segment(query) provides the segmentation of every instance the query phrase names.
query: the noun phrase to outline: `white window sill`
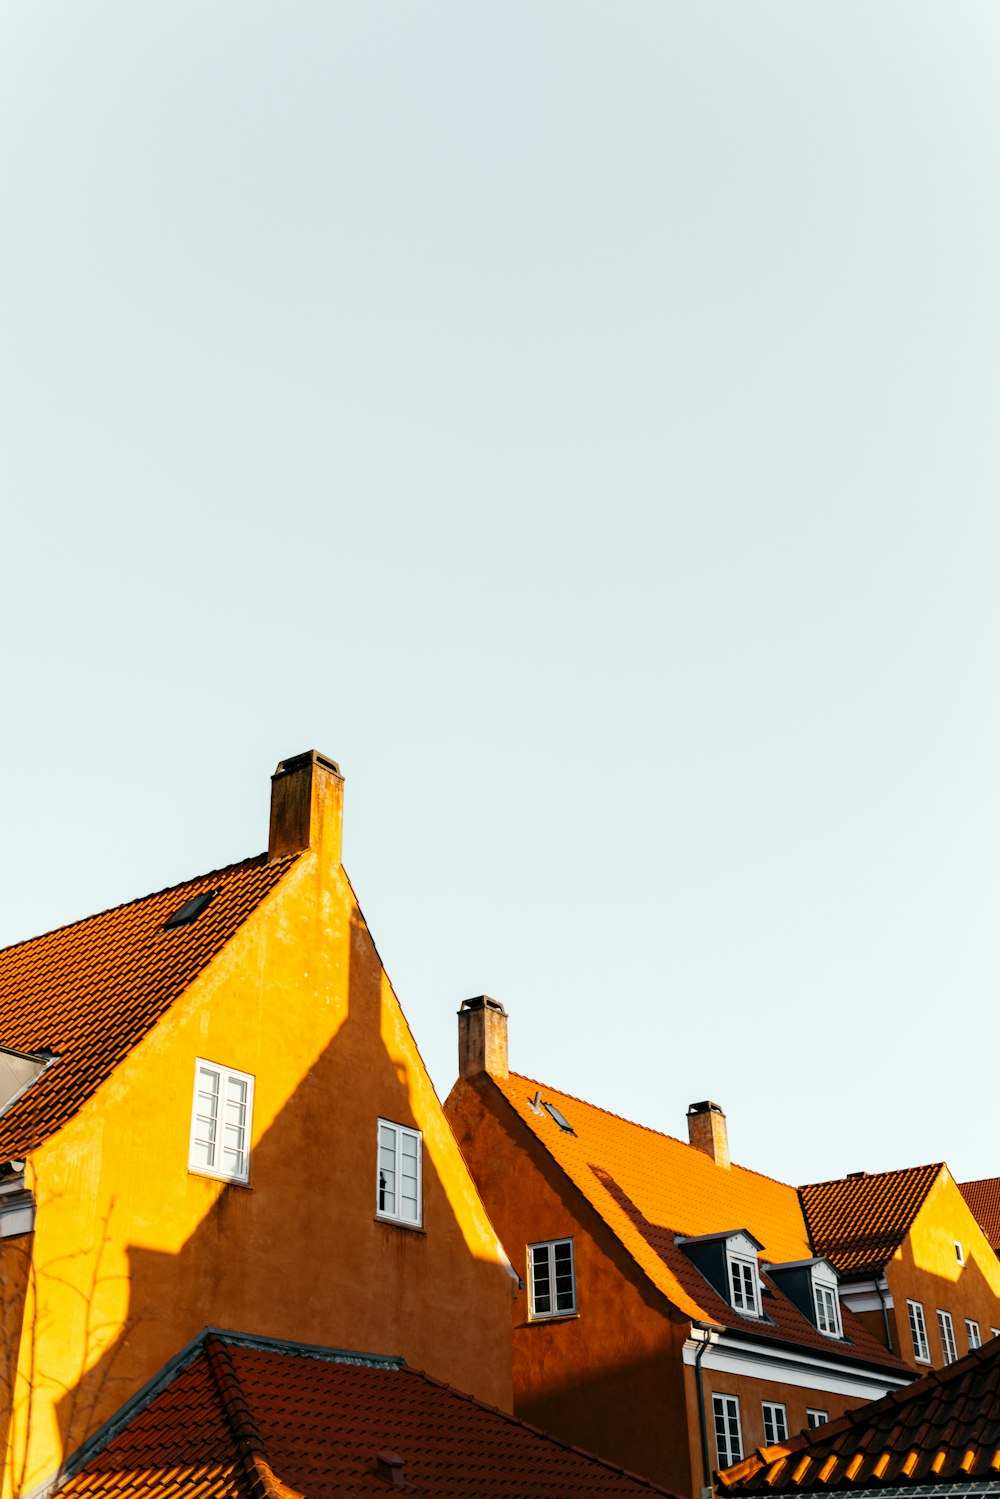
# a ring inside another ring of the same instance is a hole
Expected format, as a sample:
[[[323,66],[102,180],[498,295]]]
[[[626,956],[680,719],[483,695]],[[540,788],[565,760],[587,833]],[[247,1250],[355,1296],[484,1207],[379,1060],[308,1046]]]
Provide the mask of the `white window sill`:
[[[388,1226],[404,1230],[411,1233],[426,1236],[426,1231],[422,1224],[412,1223],[377,1213],[373,1221]]]
[[[242,1188],[248,1190],[253,1190],[252,1184],[249,1179],[234,1178],[221,1173],[188,1166],[188,1176]]]

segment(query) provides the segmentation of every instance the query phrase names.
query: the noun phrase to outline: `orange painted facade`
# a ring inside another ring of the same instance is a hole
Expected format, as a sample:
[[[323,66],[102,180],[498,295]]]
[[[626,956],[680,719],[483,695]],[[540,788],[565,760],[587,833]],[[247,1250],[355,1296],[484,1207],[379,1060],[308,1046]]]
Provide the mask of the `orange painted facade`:
[[[967,1319],[976,1323],[983,1344],[1000,1328],[1000,1261],[946,1166],[942,1165],[908,1232],[884,1267],[889,1334],[894,1350],[917,1370],[945,1367],[946,1361],[937,1315],[938,1309],[951,1315],[957,1356],[962,1358],[971,1348]],[[923,1307],[930,1358],[928,1362],[916,1358],[907,1305],[910,1299]],[[874,1335],[886,1342],[885,1321],[880,1307],[858,1312]],[[851,1297],[849,1284],[844,1293]]]
[[[716,1325],[696,1302],[712,1290],[673,1247],[677,1188],[656,1203],[664,1177],[691,1171],[692,1215],[711,1215],[708,1201],[715,1196],[719,1222],[696,1224],[685,1232],[740,1228],[756,1200],[769,1223],[775,1259],[790,1261],[810,1253],[794,1190],[736,1167],[715,1167],[696,1150],[507,1073],[505,1049],[493,1048],[494,1075],[466,1067],[445,1103],[446,1112],[502,1241],[523,1283],[513,1308],[513,1367],[515,1410],[519,1416],[687,1496],[701,1494],[718,1463],[713,1422],[713,1394],[737,1396],[744,1453],[765,1442],[763,1401],[784,1406],[790,1434],[806,1424],[808,1410],[821,1411],[831,1420],[908,1379],[894,1359],[879,1366],[877,1348],[862,1335],[855,1346],[782,1343],[782,1334],[769,1317],[771,1346],[754,1336],[765,1329]],[[534,1320],[531,1315],[529,1245],[572,1239],[577,1307],[574,1314]],[[711,1342],[700,1371],[707,1434],[703,1447],[696,1356],[706,1329]],[[580,1136],[579,1141],[556,1126],[539,1100],[552,1100]],[[602,1139],[624,1142],[614,1161],[611,1145],[602,1153]],[[463,1060],[475,1051],[461,1037]],[[589,1185],[597,1178],[611,1193]]]
[[[296,784],[278,785],[271,854],[300,854],[223,947],[67,1122],[29,1152],[24,1175],[38,1206],[34,1234],[4,1240],[2,1257],[8,1436],[4,1494],[25,1494],[57,1473],[60,1463],[206,1325],[394,1356],[506,1410],[512,1407],[510,1308],[514,1277],[457,1146],[340,861],[342,781],[315,756]],[[255,1080],[248,1184],[218,1180],[188,1169],[196,1058],[248,1073]],[[419,1228],[385,1221],[376,1214],[376,1131],[379,1118],[422,1132],[423,1208]]]

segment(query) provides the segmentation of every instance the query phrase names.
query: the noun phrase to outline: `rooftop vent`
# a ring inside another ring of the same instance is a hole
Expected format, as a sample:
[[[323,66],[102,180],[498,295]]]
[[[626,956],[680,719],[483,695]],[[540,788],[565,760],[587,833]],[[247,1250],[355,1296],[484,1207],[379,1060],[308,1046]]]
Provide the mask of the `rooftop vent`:
[[[383,1450],[378,1453],[375,1460],[374,1471],[377,1476],[392,1486],[398,1488],[405,1488],[405,1466],[403,1458],[396,1453],[388,1450]]]
[[[164,923],[163,931],[169,930],[190,924],[196,920],[208,906],[218,893],[216,890],[208,890],[200,893],[190,898],[171,914]]]
[[[856,1180],[865,1178],[867,1174],[864,1170],[859,1170],[847,1173],[846,1178],[848,1180]]]

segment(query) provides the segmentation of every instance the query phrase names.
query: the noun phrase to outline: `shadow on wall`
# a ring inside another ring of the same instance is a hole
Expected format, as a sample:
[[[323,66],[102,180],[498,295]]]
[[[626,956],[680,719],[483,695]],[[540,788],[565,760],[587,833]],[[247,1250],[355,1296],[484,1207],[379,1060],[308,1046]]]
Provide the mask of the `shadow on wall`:
[[[179,1253],[129,1248],[128,1313],[116,1339],[55,1406],[64,1455],[72,1452],[206,1325],[361,1351],[394,1355],[490,1402],[510,1409],[510,1277],[497,1262],[473,1256],[426,1142],[423,1153],[423,1230],[400,1227],[376,1218],[376,1145],[378,1117],[417,1129],[410,1075],[388,1055],[381,1033],[384,976],[367,927],[353,911],[347,1009],[338,1032],[252,1150],[252,1190],[228,1183]]]

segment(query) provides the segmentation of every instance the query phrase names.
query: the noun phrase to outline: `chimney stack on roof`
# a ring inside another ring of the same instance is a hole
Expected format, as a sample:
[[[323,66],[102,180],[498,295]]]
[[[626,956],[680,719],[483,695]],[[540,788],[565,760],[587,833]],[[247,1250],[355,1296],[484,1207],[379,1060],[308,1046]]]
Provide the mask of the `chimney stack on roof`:
[[[501,1003],[484,995],[464,1000],[459,1011],[459,1073],[464,1079],[485,1072],[496,1077],[507,1078],[508,1071],[507,1013]]]
[[[730,1159],[726,1116],[719,1105],[709,1100],[690,1104],[687,1115],[689,1143],[709,1156],[717,1166],[726,1169],[730,1168]]]
[[[325,863],[340,865],[342,848],[343,781],[338,764],[315,749],[280,762],[272,778],[268,862],[317,847]]]

